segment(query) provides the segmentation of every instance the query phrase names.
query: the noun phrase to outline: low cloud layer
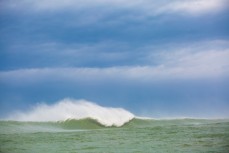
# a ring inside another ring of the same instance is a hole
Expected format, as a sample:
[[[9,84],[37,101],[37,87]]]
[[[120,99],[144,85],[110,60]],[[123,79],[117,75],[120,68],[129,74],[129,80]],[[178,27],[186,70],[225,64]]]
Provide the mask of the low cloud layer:
[[[21,82],[22,80],[26,81],[30,80],[34,80],[34,81],[42,79],[55,78],[74,81],[75,80],[90,79],[94,80],[98,79],[121,80],[140,80],[151,81],[175,79],[192,79],[215,78],[227,78],[229,74],[229,49],[221,46],[228,44],[227,42],[223,42],[209,42],[202,45],[198,45],[182,48],[172,49],[169,51],[164,51],[152,52],[148,51],[144,58],[147,64],[140,66],[133,65],[104,67],[105,68],[97,67],[54,67],[22,69],[7,71],[1,71],[0,74],[1,81],[14,80]],[[220,47],[211,48],[211,44],[221,44]],[[157,64],[151,64],[154,60]],[[70,56],[75,56],[72,52]],[[94,57],[99,56],[100,52]]]

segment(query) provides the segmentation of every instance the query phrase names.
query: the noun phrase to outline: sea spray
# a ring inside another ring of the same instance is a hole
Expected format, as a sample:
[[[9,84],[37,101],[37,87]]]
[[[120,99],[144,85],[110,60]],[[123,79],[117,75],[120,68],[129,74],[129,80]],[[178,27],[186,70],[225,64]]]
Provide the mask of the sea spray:
[[[40,104],[34,107],[33,109],[26,112],[20,112],[12,114],[6,120],[23,121],[44,122],[52,121],[56,121],[77,120],[89,118],[92,119],[96,121],[102,125],[109,127],[110,126],[115,126],[120,127],[134,118],[134,115],[126,110],[122,108],[103,107],[96,104],[95,103],[84,100],[65,99],[51,105],[44,104]]]

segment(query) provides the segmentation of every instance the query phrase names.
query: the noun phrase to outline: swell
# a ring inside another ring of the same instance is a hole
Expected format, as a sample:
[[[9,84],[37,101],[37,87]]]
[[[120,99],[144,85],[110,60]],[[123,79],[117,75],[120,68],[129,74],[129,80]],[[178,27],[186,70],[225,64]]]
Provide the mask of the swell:
[[[90,118],[86,118],[84,119],[78,119],[80,120],[73,119],[69,119],[64,121],[60,121],[56,122],[57,125],[65,129],[92,129],[109,128],[114,128],[131,127],[136,127],[141,125],[146,126],[148,122],[149,123],[153,121],[150,121],[134,118],[125,123],[121,126],[118,126],[114,124],[109,126],[104,125],[102,124],[98,121],[94,119]]]
[[[106,126],[102,124],[98,121],[94,119],[90,118],[86,118],[84,119],[78,119],[80,120],[73,119],[69,119],[64,121],[60,121],[56,123],[59,126],[65,129],[94,129],[105,128]]]
[[[63,128],[68,129],[91,129],[108,128],[123,128],[139,127],[143,126],[144,127],[148,125],[150,125],[154,123],[153,120],[149,119],[143,119],[133,118],[127,122],[122,125],[123,126],[118,126],[114,124],[109,126],[104,125],[99,122],[98,120],[90,118],[87,118],[83,119],[78,119],[80,120],[72,119],[68,119],[64,121],[59,121],[55,123],[57,124]]]
[[[82,119],[68,119],[64,121],[45,121],[40,122],[34,121],[17,121],[7,120],[9,121],[4,120],[0,121],[0,126],[1,128],[5,127],[6,129],[9,128],[14,127],[19,129],[25,127],[31,128],[32,129],[34,127],[46,127],[53,128],[72,129],[70,130],[77,129],[91,129],[110,128],[129,127],[133,127],[139,125],[146,125],[146,121],[139,119],[134,118],[127,122],[121,126],[118,126],[114,124],[110,126],[107,126],[102,124],[98,121],[95,119],[89,118],[86,118]]]
[[[94,119],[90,118],[86,118],[82,119],[68,119],[64,121],[45,121],[40,122],[34,121],[0,121],[0,134],[6,134],[25,133],[29,133],[48,132],[62,132],[77,131],[88,130],[99,129],[112,128],[125,127],[125,126],[127,123],[121,126],[113,125],[111,125],[107,126],[102,124],[98,121]],[[128,121],[131,122],[133,121]]]
[[[74,130],[84,130],[101,129],[105,129],[127,127],[135,127],[138,119],[133,119],[120,126],[115,125],[115,124],[107,126],[102,124],[98,121],[94,119],[90,118],[85,118],[83,119],[68,119],[64,121],[45,121],[39,122],[35,121],[0,121],[0,133],[23,133],[50,132],[64,132]]]
[[[27,133],[48,132],[63,132],[88,130],[99,129],[105,129],[122,128],[131,129],[142,128],[146,129],[149,128],[152,130],[157,130],[169,128],[174,127],[172,128],[181,127],[190,127],[188,128],[198,127],[198,128],[211,125],[211,127],[220,125],[224,125],[228,126],[229,122],[229,120],[212,120],[190,119],[184,119],[168,120],[164,120],[144,119],[134,118],[127,122],[121,126],[112,125],[110,126],[106,126],[102,124],[98,121],[94,119],[90,118],[86,118],[82,119],[68,119],[64,121],[50,122],[34,122],[28,121],[30,122],[20,121],[0,121],[0,133],[4,134],[9,133]]]

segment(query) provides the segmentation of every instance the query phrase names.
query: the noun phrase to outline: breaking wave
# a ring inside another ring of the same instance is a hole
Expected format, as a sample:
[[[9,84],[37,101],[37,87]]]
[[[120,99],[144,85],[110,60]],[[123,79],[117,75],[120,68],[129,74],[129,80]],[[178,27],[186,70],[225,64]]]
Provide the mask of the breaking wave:
[[[55,104],[51,105],[44,104],[40,104],[35,107],[31,110],[26,112],[21,112],[15,113],[11,115],[6,120],[21,121],[27,122],[28,121],[37,122],[56,122],[65,123],[62,125],[71,126],[87,126],[98,127],[102,126],[109,127],[114,126],[118,127],[122,126],[134,118],[134,115],[126,110],[122,108],[103,107],[91,102],[84,100],[63,99],[65,100],[60,101]]]

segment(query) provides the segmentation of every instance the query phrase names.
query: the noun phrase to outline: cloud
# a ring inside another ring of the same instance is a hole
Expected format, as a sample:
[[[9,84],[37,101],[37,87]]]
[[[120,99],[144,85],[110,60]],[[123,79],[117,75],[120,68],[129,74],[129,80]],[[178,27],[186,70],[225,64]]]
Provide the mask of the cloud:
[[[141,80],[150,81],[172,79],[193,79],[219,77],[227,77],[229,74],[229,42],[226,40],[217,40],[213,41],[209,41],[179,44],[173,44],[154,46],[149,45],[145,46],[135,47],[133,50],[125,44],[114,42],[86,45],[78,44],[68,45],[53,43],[43,44],[33,47],[27,51],[19,53],[24,54],[34,53],[37,56],[47,56],[50,62],[50,55],[55,56],[56,63],[60,61],[60,65],[57,64],[53,67],[49,67],[49,63],[39,68],[23,68],[7,71],[0,71],[0,80],[4,82],[8,80],[17,80],[36,81],[36,79],[40,81],[45,80],[48,78],[55,78],[59,80],[67,80],[71,81],[78,80],[101,80],[105,79],[114,80]],[[76,59],[80,63],[85,62],[85,63],[93,61],[94,58],[99,59],[102,64],[102,68],[94,63],[92,67],[73,67],[72,59]],[[120,66],[120,58],[128,60]],[[114,50],[110,49],[118,45],[121,51]],[[130,62],[134,59],[128,57],[136,58],[135,64]],[[16,55],[15,51],[10,53]],[[108,62],[114,66],[109,66]],[[141,55],[139,58],[139,51]],[[125,48],[128,51],[124,51]],[[63,56],[65,60],[63,62]]]
[[[29,67],[91,67],[89,66],[98,67],[103,67],[123,65],[130,64],[132,59],[137,58],[138,54],[130,44],[120,42],[108,41],[102,41],[104,42],[92,43],[70,43],[54,42],[32,43],[28,44],[24,43],[16,43],[9,46],[7,50],[2,51],[3,56],[2,59],[4,59],[4,55],[9,55],[7,56],[12,58],[7,61],[7,63],[2,63],[8,66],[16,68],[31,66]],[[25,63],[22,61],[28,61]],[[4,68],[4,65],[0,66]]]
[[[191,79],[214,78],[223,78],[228,77],[229,73],[229,48],[219,49],[214,49],[206,51],[195,50],[187,51],[188,46],[186,49],[181,49],[177,51],[165,52],[158,52],[157,56],[153,57],[153,59],[159,58],[159,62],[155,65],[131,66],[119,66],[107,67],[103,68],[99,67],[94,68],[92,67],[78,67],[56,68],[41,68],[21,69],[9,71],[0,71],[0,78],[1,82],[8,82],[10,79],[10,82],[19,82],[23,80],[27,82],[36,82],[53,79],[61,80],[74,81],[78,81],[82,80],[84,81],[113,80],[125,80],[152,81],[162,80],[179,79]]]
[[[113,98],[113,102],[127,100],[132,107],[134,102],[148,101],[160,99],[158,103],[162,102],[166,96],[169,106],[173,99],[168,95],[172,92],[176,98],[188,95],[193,92],[198,102],[211,100],[214,95],[212,90],[219,90],[219,94],[215,96],[218,104],[218,98],[226,102],[228,98],[225,89],[228,83],[229,68],[228,64],[229,54],[229,40],[209,41],[203,42],[203,40],[211,40],[223,38],[227,38],[227,27],[226,0],[132,0],[32,0],[0,0],[0,17],[3,22],[1,29],[0,73],[1,101],[6,101],[7,105],[13,105],[7,101],[18,101],[22,96],[21,101],[30,97],[33,101],[49,97],[56,98],[56,97],[73,96],[95,98],[102,97],[108,101]],[[210,88],[203,83],[188,90],[178,82],[183,79],[185,85],[194,83],[198,84],[203,80],[218,81],[224,85]],[[203,94],[210,98],[198,100],[198,97]],[[178,94],[174,90],[186,91]],[[154,87],[158,83],[163,87]]]
[[[183,1],[174,1],[167,4],[158,9],[160,13],[161,12],[178,12],[182,13],[182,12],[191,14],[192,15],[196,15],[203,14],[205,13],[218,11],[224,8],[225,3],[226,5],[226,0],[185,0]]]
[[[153,67],[161,66],[162,67],[184,67],[184,65],[191,66],[207,65],[209,67],[214,67],[223,63],[221,62],[227,63],[227,57],[229,46],[228,40],[214,40],[212,41],[188,42],[179,43],[161,44],[150,43],[136,44],[113,41],[105,41],[90,43],[72,43],[50,42],[25,44],[11,44],[8,50],[2,51],[6,56],[7,57],[12,57],[0,67],[10,67],[14,69],[32,68],[36,67],[41,68],[66,67],[90,67],[100,68],[113,67],[135,67],[137,66],[142,67],[146,66]]]
[[[109,0],[110,1],[104,0],[64,0],[66,1],[58,0],[36,0],[32,1],[28,0],[23,0],[19,1],[13,0],[3,0],[1,3],[2,7],[12,9],[16,9],[25,8],[25,7],[31,11],[47,11],[68,10],[72,10],[77,11],[75,10],[89,9],[87,10],[93,9],[97,9],[98,11],[105,10],[107,11],[112,10],[120,10],[138,11],[144,14],[153,15],[168,13],[179,13],[200,14],[208,12],[212,12],[217,11],[224,8],[228,0],[177,0],[171,1],[167,0],[163,1],[153,0]]]

